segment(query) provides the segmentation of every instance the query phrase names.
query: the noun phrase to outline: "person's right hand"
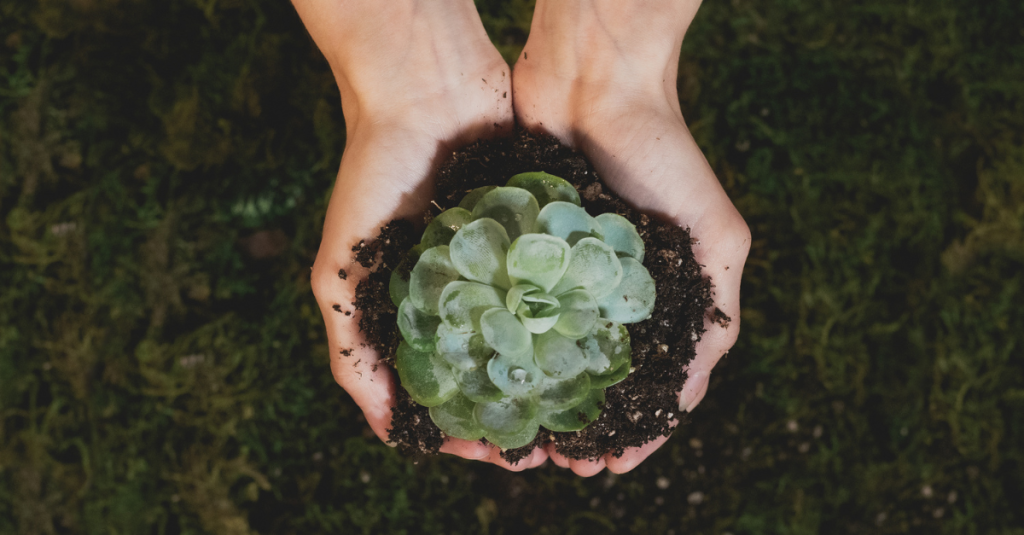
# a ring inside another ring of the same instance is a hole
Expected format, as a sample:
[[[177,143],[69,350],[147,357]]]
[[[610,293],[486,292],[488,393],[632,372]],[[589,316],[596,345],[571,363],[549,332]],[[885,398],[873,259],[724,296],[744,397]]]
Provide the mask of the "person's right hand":
[[[737,340],[740,320],[739,291],[743,267],[751,243],[748,226],[730,201],[689,132],[680,109],[676,87],[677,69],[682,39],[700,4],[699,0],[538,0],[528,41],[513,71],[513,93],[516,119],[528,129],[550,133],[587,156],[608,186],[636,208],[691,230],[696,258],[713,284],[714,305],[732,319],[729,323],[712,321],[713,307],[706,315],[703,334],[680,394],[680,410],[692,411],[705,395],[711,370]],[[668,439],[663,437],[641,447],[628,449],[621,458],[608,454],[597,460],[568,460],[549,444],[546,451],[555,463],[584,476],[594,475],[605,467],[618,474],[634,468]]]
[[[325,220],[322,241],[312,272],[312,287],[326,324],[334,378],[358,404],[376,435],[387,442],[396,384],[388,367],[376,366],[380,356],[367,344],[358,324],[361,313],[353,308],[357,283],[367,276],[367,270],[354,262],[352,247],[361,240],[371,241],[383,225],[396,218],[416,218],[426,211],[433,192],[433,176],[440,161],[460,146],[484,138],[508,133],[513,125],[510,69],[490,43],[472,1],[361,0],[342,2],[331,0],[294,0],[294,4],[311,35],[329,61],[339,85],[347,131],[346,145]],[[500,458],[498,447],[447,437],[441,451],[517,470],[538,466],[548,458],[543,448],[514,466]]]

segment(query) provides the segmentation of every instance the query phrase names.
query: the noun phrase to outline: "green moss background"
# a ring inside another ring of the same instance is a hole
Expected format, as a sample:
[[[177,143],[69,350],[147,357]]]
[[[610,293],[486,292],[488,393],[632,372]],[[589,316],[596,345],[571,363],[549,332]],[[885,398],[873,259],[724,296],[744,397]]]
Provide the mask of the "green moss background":
[[[713,376],[710,392],[690,423],[634,473],[581,479],[551,465],[521,474],[451,458],[406,459],[377,441],[329,373],[325,338],[308,280],[328,195],[344,143],[344,124],[334,80],[288,3],[276,0],[0,0],[0,533],[174,534],[317,533],[605,533],[746,534],[877,533],[1024,534],[1024,213],[1024,6],[1018,0],[870,0],[847,2],[798,0],[706,2],[684,43],[679,85],[683,109],[693,133],[753,231],[754,241],[744,280],[743,335]],[[530,1],[480,1],[484,23],[506,59],[515,59],[529,29]]]

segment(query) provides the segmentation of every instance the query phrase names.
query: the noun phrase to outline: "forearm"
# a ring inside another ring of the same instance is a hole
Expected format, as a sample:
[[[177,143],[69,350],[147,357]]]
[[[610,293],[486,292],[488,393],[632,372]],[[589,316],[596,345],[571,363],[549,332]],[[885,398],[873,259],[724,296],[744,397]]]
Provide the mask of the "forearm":
[[[307,29],[331,66],[341,90],[344,110],[347,121],[364,114],[378,116],[391,110],[398,110],[464,82],[465,75],[479,68],[481,50],[493,49],[471,0],[292,0]]]
[[[567,78],[594,83],[634,81],[640,83],[659,82],[669,74],[673,79],[681,42],[700,5],[701,0],[538,0],[531,28],[530,38],[519,61],[555,62],[545,66]],[[663,72],[666,65],[671,65],[672,73]],[[554,49],[561,53],[550,54]]]

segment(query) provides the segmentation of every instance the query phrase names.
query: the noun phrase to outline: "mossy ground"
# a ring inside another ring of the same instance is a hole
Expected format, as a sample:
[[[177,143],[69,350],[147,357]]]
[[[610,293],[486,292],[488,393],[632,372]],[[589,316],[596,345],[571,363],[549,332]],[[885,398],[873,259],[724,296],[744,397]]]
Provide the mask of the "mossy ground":
[[[683,109],[693,133],[753,231],[754,242],[744,279],[743,335],[714,373],[710,392],[690,423],[634,473],[581,479],[551,465],[519,475],[454,458],[405,459],[375,439],[329,374],[323,328],[307,280],[326,203],[345,137],[334,80],[286,1],[3,0],[0,12],[0,533],[791,533],[1024,533],[1024,514],[1014,498],[1024,494],[1024,57],[1021,2],[1006,0],[816,2],[735,0],[704,5],[685,42],[679,84]],[[487,28],[507,59],[514,59],[529,27],[529,1],[480,2]]]

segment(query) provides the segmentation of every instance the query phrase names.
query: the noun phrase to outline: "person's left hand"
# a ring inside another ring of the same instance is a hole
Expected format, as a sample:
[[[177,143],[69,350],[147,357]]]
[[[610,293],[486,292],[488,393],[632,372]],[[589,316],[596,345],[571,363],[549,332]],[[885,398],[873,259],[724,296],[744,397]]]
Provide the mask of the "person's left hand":
[[[705,316],[705,332],[697,346],[697,354],[687,369],[688,377],[681,389],[679,411],[692,411],[706,394],[711,370],[738,339],[740,318],[739,293],[741,276],[750,245],[750,230],[729,199],[686,126],[676,92],[676,68],[683,36],[699,5],[699,0],[659,0],[651,3],[632,0],[538,0],[530,36],[514,70],[513,85],[516,118],[527,129],[549,133],[584,153],[609,187],[635,207],[690,230],[696,259],[704,267],[703,274],[712,280],[714,304]],[[662,437],[640,447],[630,448],[619,458],[609,453],[596,460],[570,460],[558,453],[552,443],[546,447],[549,456],[558,465],[588,477],[606,468],[619,474],[633,469],[668,440]],[[731,318],[731,322],[716,320],[715,308]]]

